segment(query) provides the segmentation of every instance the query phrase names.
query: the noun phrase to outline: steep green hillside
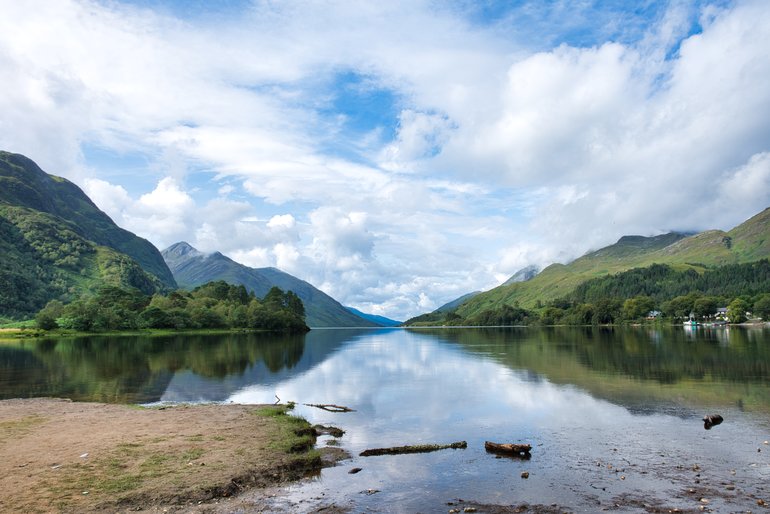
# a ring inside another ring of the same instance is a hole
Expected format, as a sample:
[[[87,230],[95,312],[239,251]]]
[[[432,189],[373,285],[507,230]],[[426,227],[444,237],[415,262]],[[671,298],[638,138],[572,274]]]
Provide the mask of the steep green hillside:
[[[765,210],[728,232],[712,230],[688,236],[678,233],[671,233],[655,237],[627,236],[621,238],[617,243],[585,255],[566,265],[553,264],[529,281],[501,286],[476,296],[459,307],[457,313],[464,317],[470,317],[487,310],[517,303],[523,307],[532,308],[538,303],[568,296],[579,285],[588,280],[636,268],[647,267],[653,264],[667,264],[678,270],[693,269],[701,273],[708,268],[754,261],[770,257],[770,208]]]
[[[104,285],[136,288],[148,294],[176,284],[157,250],[148,242],[116,226],[107,215],[100,211],[78,187],[64,179],[46,174],[30,160],[20,155],[0,151],[0,318],[28,318],[52,299],[68,301]],[[144,271],[143,262],[147,267],[152,273]]]
[[[768,208],[748,220],[742,224],[729,231],[727,235],[730,239],[731,248],[732,252],[738,256],[739,262],[748,262],[761,259],[770,256],[770,208]]]
[[[264,296],[274,285],[285,291],[292,291],[304,302],[306,313],[306,323],[311,327],[374,327],[379,325],[352,313],[331,297],[308,283],[274,268],[251,268],[236,262],[220,253],[204,254],[186,243],[179,242],[164,250],[162,254],[179,285],[185,288],[192,288],[211,281],[222,280],[235,285],[242,285],[258,296]]]
[[[718,297],[729,299],[744,296],[753,297],[770,292],[770,261],[762,259],[751,263],[731,264],[709,269],[700,274],[692,268],[680,272],[665,264],[656,264],[642,268],[636,268],[623,272],[589,280],[580,284],[566,299],[578,303],[596,304],[607,298],[633,298],[641,296],[650,297],[656,304],[662,306],[665,301],[697,292],[705,296]]]
[[[461,296],[439,307],[435,312],[443,313],[450,312],[454,310],[463,303],[467,301],[481,293],[481,291],[475,291]]]
[[[91,241],[98,245],[108,247],[127,255],[140,264],[143,269],[154,275],[167,287],[176,287],[174,279],[158,250],[149,242],[119,227],[86,196],[82,190],[68,180],[45,173],[33,161],[22,155],[0,151],[0,204],[26,208],[51,215],[85,240]]]
[[[158,278],[145,272],[133,259],[111,248],[98,245],[85,239],[72,230],[70,225],[49,214],[22,207],[16,207],[0,204],[0,317],[17,318],[28,317],[40,309],[51,299],[71,300],[82,293],[106,285],[137,288],[148,295],[164,287]]]

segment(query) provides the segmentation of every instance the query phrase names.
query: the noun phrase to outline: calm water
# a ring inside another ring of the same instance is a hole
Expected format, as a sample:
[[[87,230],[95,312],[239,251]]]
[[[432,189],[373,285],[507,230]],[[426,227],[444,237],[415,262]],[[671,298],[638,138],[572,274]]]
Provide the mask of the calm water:
[[[205,401],[272,404],[276,398],[300,403],[334,403],[357,409],[351,413],[332,413],[299,405],[296,411],[314,423],[333,424],[347,430],[340,445],[355,456],[365,448],[467,440],[469,449],[414,455],[355,458],[279,494],[272,509],[280,512],[309,511],[331,503],[360,512],[447,512],[458,499],[482,505],[556,504],[573,511],[592,512],[607,509],[644,513],[648,506],[726,512],[761,509],[756,500],[770,501],[770,437],[770,331],[763,329],[671,329],[665,330],[542,329],[384,330],[314,330],[305,336],[286,338],[258,336],[190,336],[143,338],[89,338],[0,344],[0,397],[62,396],[80,400],[134,403]],[[532,460],[497,459],[483,450],[484,440],[532,443]],[[700,419],[709,412],[720,413],[726,422],[706,432]],[[358,475],[347,474],[352,467],[364,468]],[[237,505],[248,510],[248,496]]]

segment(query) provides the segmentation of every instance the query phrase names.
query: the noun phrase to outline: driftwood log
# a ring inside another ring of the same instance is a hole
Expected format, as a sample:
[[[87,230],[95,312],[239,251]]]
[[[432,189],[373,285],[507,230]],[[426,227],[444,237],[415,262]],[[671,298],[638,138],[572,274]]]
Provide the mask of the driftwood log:
[[[487,452],[504,455],[523,458],[527,459],[531,457],[531,445],[527,444],[499,443],[487,441],[485,443],[485,448]]]
[[[327,411],[334,412],[355,412],[355,410],[345,406],[341,406],[333,404],[304,404],[302,405],[319,408]]]
[[[461,441],[445,445],[432,444],[420,445],[411,445],[398,447],[382,448],[368,449],[360,453],[360,456],[368,456],[391,455],[418,453],[425,453],[437,451],[445,449],[463,449],[467,448],[467,441]]]

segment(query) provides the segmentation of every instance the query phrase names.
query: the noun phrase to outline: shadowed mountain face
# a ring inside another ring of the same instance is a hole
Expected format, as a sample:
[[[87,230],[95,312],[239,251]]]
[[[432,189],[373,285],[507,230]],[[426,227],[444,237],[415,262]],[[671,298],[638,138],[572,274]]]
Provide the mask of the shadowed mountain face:
[[[177,286],[159,251],[149,242],[115,225],[105,213],[98,209],[83,191],[65,179],[44,173],[33,161],[21,155],[0,151],[0,271],[0,317],[28,317],[53,299],[70,300],[82,293],[104,285],[138,288],[147,294]]]
[[[218,252],[206,255],[184,242],[174,244],[161,252],[179,285],[185,288],[192,288],[211,281],[222,280],[235,285],[242,285],[259,297],[264,296],[274,285],[285,291],[293,291],[304,302],[306,313],[306,323],[311,327],[376,327],[381,325],[356,315],[328,295],[306,282],[275,268],[251,268],[236,262]]]

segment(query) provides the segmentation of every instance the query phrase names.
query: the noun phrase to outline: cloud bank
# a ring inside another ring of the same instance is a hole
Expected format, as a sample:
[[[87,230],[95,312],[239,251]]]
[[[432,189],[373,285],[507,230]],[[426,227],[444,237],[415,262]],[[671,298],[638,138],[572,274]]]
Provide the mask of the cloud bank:
[[[4,1],[0,23],[0,147],[33,157],[46,171],[73,179],[119,224],[163,247],[183,239],[206,251],[218,250],[251,266],[276,266],[313,283],[348,305],[400,319],[431,309],[469,291],[493,287],[525,265],[565,261],[626,235],[731,227],[764,208],[770,195],[770,46],[769,4],[760,1],[651,3],[645,11],[624,11],[586,2],[567,11],[528,4],[482,12],[467,3],[399,2],[244,2],[219,13],[203,12],[172,2],[160,4],[78,0]]]

